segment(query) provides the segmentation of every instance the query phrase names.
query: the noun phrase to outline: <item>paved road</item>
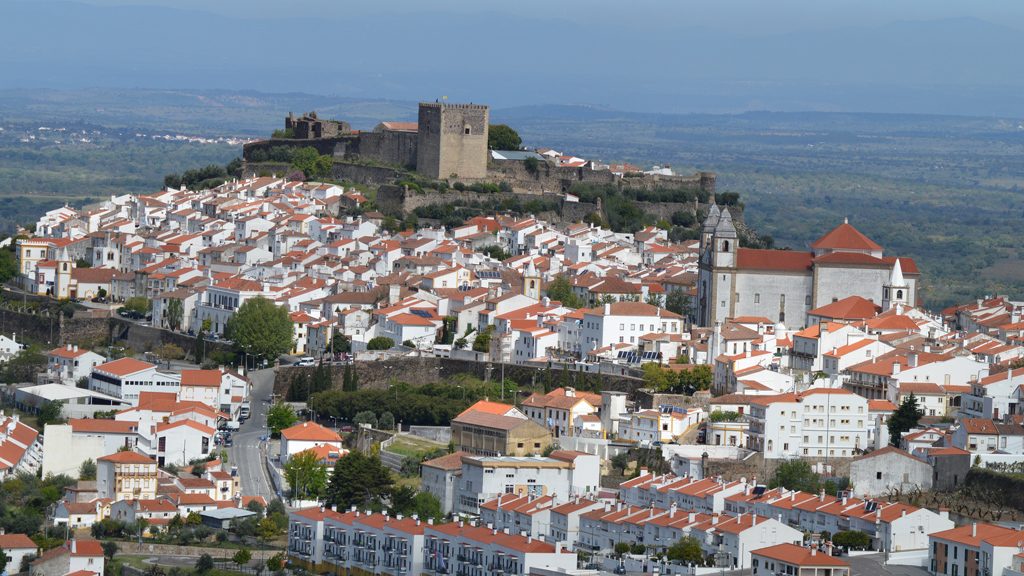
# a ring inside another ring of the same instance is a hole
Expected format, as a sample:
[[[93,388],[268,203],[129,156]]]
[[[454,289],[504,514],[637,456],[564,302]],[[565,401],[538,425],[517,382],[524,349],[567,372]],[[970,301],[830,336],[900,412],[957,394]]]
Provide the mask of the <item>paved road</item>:
[[[874,555],[856,556],[843,556],[843,559],[849,562],[851,567],[851,574],[859,576],[927,576],[928,572],[923,568],[914,566],[892,565],[883,565],[884,559],[883,554],[872,554]]]
[[[268,502],[277,496],[266,473],[264,448],[266,443],[261,441],[262,437],[269,434],[266,424],[268,405],[264,400],[270,396],[273,388],[274,374],[273,368],[249,372],[249,376],[253,383],[250,399],[250,418],[243,423],[238,431],[233,434],[233,445],[229,452],[230,466],[237,466],[241,484],[242,494],[247,495],[262,495]]]

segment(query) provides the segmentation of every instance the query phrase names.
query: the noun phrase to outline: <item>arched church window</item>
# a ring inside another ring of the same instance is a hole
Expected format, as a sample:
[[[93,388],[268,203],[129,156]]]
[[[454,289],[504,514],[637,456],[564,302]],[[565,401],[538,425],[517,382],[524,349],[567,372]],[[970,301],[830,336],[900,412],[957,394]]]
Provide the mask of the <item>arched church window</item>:
[[[896,297],[896,299],[901,300],[902,300],[903,296],[903,291],[901,290],[897,290]]]
[[[729,252],[730,245],[728,240],[724,240],[722,244],[722,251],[725,252]]]

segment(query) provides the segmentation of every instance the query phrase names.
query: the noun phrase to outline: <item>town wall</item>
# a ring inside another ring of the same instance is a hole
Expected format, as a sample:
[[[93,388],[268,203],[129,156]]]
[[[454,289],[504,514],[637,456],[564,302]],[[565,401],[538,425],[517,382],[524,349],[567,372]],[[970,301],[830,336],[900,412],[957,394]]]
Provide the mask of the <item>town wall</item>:
[[[388,385],[397,381],[417,385],[446,382],[459,375],[468,374],[482,380],[495,381],[501,377],[501,368],[499,364],[423,356],[425,357],[399,358],[355,363],[354,367],[357,374],[360,388],[371,389],[387,389]],[[587,374],[587,379],[595,384],[596,390],[611,390],[627,392],[632,396],[643,386],[643,379],[626,376],[609,374]],[[504,368],[504,378],[522,386],[541,386],[548,377],[548,370],[529,366],[506,364]],[[274,389],[276,394],[285,394],[297,373],[310,369],[297,367],[281,367],[276,373]],[[340,389],[343,380],[344,366],[332,364],[331,371],[334,388]],[[558,381],[560,375],[555,371],[552,379]]]

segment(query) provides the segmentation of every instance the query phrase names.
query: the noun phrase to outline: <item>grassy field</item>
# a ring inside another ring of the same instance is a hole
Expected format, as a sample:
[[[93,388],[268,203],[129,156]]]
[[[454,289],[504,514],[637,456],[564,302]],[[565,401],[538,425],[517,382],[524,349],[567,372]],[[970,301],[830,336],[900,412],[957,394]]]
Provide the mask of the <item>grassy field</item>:
[[[402,434],[397,436],[395,441],[386,450],[403,456],[420,458],[429,453],[438,450],[443,450],[447,449],[447,445],[432,441],[419,437],[413,436],[406,434]]]

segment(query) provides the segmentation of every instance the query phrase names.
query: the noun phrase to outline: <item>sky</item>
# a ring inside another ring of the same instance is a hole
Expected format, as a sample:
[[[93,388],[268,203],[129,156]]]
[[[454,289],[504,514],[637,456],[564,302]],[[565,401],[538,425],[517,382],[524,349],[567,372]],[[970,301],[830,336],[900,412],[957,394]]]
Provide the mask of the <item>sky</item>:
[[[446,95],[453,99],[485,101],[499,107],[567,103],[643,112],[737,112],[750,110],[888,112],[913,112],[994,116],[1024,116],[1024,103],[1017,97],[1024,81],[1017,55],[1024,52],[1024,2],[1003,0],[969,2],[945,0],[594,0],[490,2],[453,1],[231,0],[0,0],[15,23],[0,38],[0,88],[181,88],[301,92],[345,97],[417,100]]]

